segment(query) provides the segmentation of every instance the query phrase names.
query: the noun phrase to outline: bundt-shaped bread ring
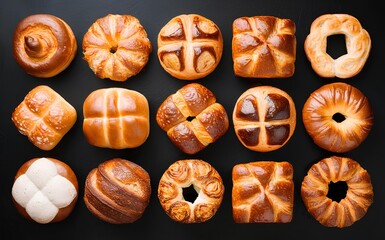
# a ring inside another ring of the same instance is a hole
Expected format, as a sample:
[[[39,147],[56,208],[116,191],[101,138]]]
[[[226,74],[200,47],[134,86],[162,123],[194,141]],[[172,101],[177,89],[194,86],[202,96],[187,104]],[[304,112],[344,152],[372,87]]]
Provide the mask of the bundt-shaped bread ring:
[[[356,148],[365,140],[369,133],[373,124],[373,113],[369,101],[360,90],[348,84],[340,82],[336,82],[322,86],[311,94],[305,103],[302,112],[303,122],[307,131],[317,145],[329,151],[341,153],[350,151]]]
[[[82,44],[84,58],[88,63],[93,72],[101,79],[108,78],[115,81],[125,81],[129,78],[139,73],[147,63],[152,49],[150,41],[144,28],[141,24],[138,19],[133,16],[127,15],[109,14],[104,17],[98,19],[93,23],[84,36]]]
[[[17,63],[29,74],[36,77],[47,78],[55,76],[67,68],[74,58],[77,50],[77,43],[73,32],[69,25],[61,19],[55,16],[48,14],[35,14],[24,18],[17,26],[13,38],[13,53]]]
[[[301,195],[306,208],[313,217],[322,224],[329,227],[347,227],[359,220],[365,215],[368,209],[372,205],[374,195],[370,177],[367,171],[361,167],[359,163],[349,158],[333,156],[321,160],[310,168],[307,175],[303,180],[301,188]],[[345,198],[338,202],[334,201],[327,196],[329,189],[329,183],[343,181],[347,183],[348,189]]]

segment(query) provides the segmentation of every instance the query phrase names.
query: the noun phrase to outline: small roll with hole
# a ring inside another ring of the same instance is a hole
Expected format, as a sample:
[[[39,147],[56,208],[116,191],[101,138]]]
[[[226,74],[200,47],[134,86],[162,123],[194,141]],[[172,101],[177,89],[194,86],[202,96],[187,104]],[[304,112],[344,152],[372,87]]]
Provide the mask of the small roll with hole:
[[[179,160],[174,163],[165,171],[160,180],[158,188],[158,197],[161,204],[167,215],[176,222],[185,223],[200,223],[205,222],[212,218],[220,207],[224,193],[224,185],[221,177],[217,171],[208,163],[202,160],[196,159],[188,159],[184,160]],[[186,201],[183,195],[183,189],[191,186],[192,184],[198,195],[194,202]]]
[[[372,109],[368,99],[360,90],[348,84],[340,82],[327,84],[319,88],[312,93],[304,104],[302,111],[303,122],[306,130],[311,137],[318,146],[326,150],[333,152],[342,153],[350,151],[358,147],[368,136],[372,127],[374,119]]]

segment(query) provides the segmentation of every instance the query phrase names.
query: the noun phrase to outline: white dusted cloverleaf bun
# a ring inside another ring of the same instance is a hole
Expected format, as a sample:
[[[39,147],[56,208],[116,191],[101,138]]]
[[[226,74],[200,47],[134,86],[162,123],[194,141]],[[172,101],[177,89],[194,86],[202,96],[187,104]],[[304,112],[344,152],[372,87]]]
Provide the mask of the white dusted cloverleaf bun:
[[[38,223],[44,224],[62,221],[71,213],[77,201],[78,195],[78,184],[76,175],[68,165],[61,161],[51,158],[33,158],[22,165],[17,172],[14,181],[12,189],[12,195],[15,206],[19,213],[27,219],[32,220]]]

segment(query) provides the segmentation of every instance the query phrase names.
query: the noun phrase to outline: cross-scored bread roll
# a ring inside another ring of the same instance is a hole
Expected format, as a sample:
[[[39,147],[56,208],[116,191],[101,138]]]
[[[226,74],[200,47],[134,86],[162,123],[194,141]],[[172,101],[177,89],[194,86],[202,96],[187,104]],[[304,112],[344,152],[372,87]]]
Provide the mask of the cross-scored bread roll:
[[[232,172],[233,189],[232,190],[232,206],[233,218],[236,223],[284,223],[291,222],[293,213],[294,195],[293,168],[291,164],[287,162],[261,161],[235,165]]]
[[[85,186],[84,199],[86,206],[93,215],[102,220],[112,224],[123,224],[135,222],[142,217],[150,201],[151,191],[150,177],[147,171],[140,166],[130,161],[119,158],[114,158],[99,164],[98,167],[90,171],[86,179]]]
[[[295,23],[289,19],[282,19],[272,16],[254,16],[252,17],[242,17],[235,20],[232,26],[233,33],[232,44],[232,50],[233,66],[235,75],[240,77],[255,78],[284,78],[291,77],[294,73],[295,69],[296,51],[296,35],[295,37],[296,28]]]
[[[76,175],[70,167],[65,163],[59,160],[52,158],[33,158],[22,165],[17,172],[14,179],[14,183],[12,187],[12,199],[18,212],[27,219],[42,224],[54,223],[62,221],[69,216],[76,204],[78,197],[78,183]]]
[[[118,88],[114,87],[110,88],[97,89],[88,95],[83,104],[83,113],[84,117],[83,124],[83,131],[88,142],[92,145],[99,147],[116,149],[133,148],[138,147],[144,143],[148,137],[150,132],[149,113],[149,103],[144,95],[136,91],[123,88]]]
[[[69,25],[63,20],[56,16],[49,14],[35,14],[27,17],[18,23],[13,36],[13,54],[18,64],[29,74],[36,77],[47,78],[55,76],[66,69],[74,59],[77,51],[77,44],[75,36]]]
[[[17,106],[12,114],[12,120],[19,132],[28,137],[29,141],[42,150],[51,150],[57,145],[68,131],[72,128],[76,121],[77,115],[75,108],[69,103],[58,93],[48,86],[40,85],[31,90],[25,97],[21,103]]]
[[[369,173],[361,167],[359,163],[352,159],[344,157],[333,156],[324,159],[312,165],[302,182],[301,191],[301,195],[306,208],[313,217],[324,226],[341,228],[350,226],[357,221],[364,217],[364,216],[373,202],[374,193]],[[346,197],[338,202],[328,197],[329,186],[330,182],[336,183],[340,181],[346,182],[348,189],[346,193]]]
[[[208,163],[204,161],[196,159],[178,160],[174,163],[165,171],[160,180],[158,188],[158,198],[163,208],[168,216],[175,221],[183,223],[200,223],[205,222],[212,218],[220,207],[224,193],[224,185],[221,177],[217,171]],[[183,188],[189,188],[192,184],[198,195],[196,199],[192,202],[185,200],[183,194]]]
[[[220,104],[216,102],[216,98],[212,92],[201,84],[196,83],[192,83],[184,86],[175,93],[170,95],[159,107],[156,116],[156,120],[158,124],[167,134],[170,140],[182,151],[189,154],[197,153],[210,144],[216,141],[227,132],[229,124],[228,117],[225,108]]]
[[[273,151],[280,148],[286,144],[293,134],[296,126],[296,109],[292,98],[285,92],[278,88],[270,86],[257,86],[246,90],[238,99],[235,105],[233,113],[233,121],[236,134],[241,143],[247,148],[254,151],[263,152]]]
[[[149,55],[152,51],[151,43],[144,28],[141,24],[138,19],[130,15],[109,14],[104,17],[96,20],[87,31],[83,38],[82,46],[84,55],[84,59],[88,62],[89,66],[96,75],[100,79],[108,78],[114,81],[125,81],[129,78],[137,74],[142,70],[149,60]]]
[[[223,52],[223,41],[221,32],[219,28],[214,22],[207,18],[196,14],[182,14],[171,19],[160,31],[158,35],[158,56],[161,66],[170,74],[176,78],[184,80],[194,80],[202,78],[213,72],[219,63]]]

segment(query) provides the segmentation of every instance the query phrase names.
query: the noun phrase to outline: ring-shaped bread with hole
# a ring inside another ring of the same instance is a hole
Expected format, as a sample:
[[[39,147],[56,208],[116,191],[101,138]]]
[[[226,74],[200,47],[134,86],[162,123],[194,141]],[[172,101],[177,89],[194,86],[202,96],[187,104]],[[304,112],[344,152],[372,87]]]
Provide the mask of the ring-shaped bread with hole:
[[[368,58],[371,48],[371,39],[369,34],[361,25],[358,19],[348,14],[324,14],[315,19],[311,25],[310,31],[309,35],[305,38],[304,49],[307,57],[310,62],[313,69],[319,76],[327,78],[339,77],[343,79],[352,77],[358,74],[364,66]],[[327,36],[336,35],[341,34],[345,35],[345,40],[347,53],[335,59],[332,58],[327,52]]]
[[[324,85],[310,94],[303,107],[302,112],[302,118],[306,130],[316,144],[320,147],[328,151],[342,153],[350,151],[358,147],[368,136],[374,122],[374,118],[371,105],[368,99],[360,90],[353,86],[342,82],[337,82]]]
[[[213,166],[203,160],[195,159],[186,159],[184,160],[179,160],[174,163],[165,171],[160,180],[158,188],[158,197],[161,204],[167,215],[176,222],[187,223],[200,223],[205,222],[212,218],[220,207],[224,193],[224,185],[221,176]],[[189,188],[192,185],[197,193],[196,199],[192,202],[185,200],[183,192],[183,189]]]

